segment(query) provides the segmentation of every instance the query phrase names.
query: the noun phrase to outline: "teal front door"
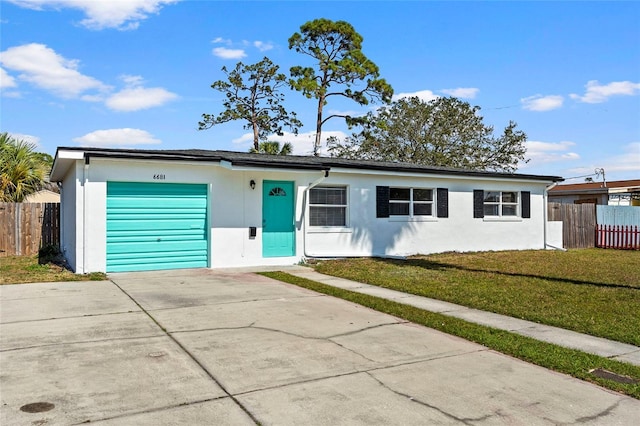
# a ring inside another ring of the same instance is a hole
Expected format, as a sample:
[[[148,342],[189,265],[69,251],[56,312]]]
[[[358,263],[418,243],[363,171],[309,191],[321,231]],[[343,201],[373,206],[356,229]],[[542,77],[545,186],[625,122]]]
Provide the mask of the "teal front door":
[[[294,183],[289,181],[265,181],[263,183],[263,225],[262,229],[263,251],[263,257],[283,257],[295,255],[295,235],[294,212]]]

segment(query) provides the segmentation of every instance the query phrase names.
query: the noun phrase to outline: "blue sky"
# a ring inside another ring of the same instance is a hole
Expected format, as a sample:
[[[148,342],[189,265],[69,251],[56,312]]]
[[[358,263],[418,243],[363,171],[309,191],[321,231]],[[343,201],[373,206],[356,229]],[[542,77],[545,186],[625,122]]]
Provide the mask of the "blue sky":
[[[0,130],[37,143],[40,150],[54,155],[57,146],[92,146],[155,149],[219,149],[247,151],[252,139],[239,121],[200,131],[196,128],[202,113],[218,114],[222,109],[222,95],[209,87],[216,80],[223,79],[222,65],[232,69],[239,60],[251,65],[267,55],[287,76],[292,65],[312,65],[311,59],[288,49],[287,39],[304,23],[317,18],[349,21],[364,38],[363,52],[379,66],[381,74],[393,87],[397,96],[417,95],[426,100],[451,94],[480,107],[482,116],[499,132],[513,119],[528,134],[528,163],[520,166],[519,172],[571,177],[592,174],[597,167],[605,169],[607,181],[640,178],[640,2],[423,2],[415,1],[341,2],[255,1],[249,2],[149,0],[109,1],[80,0],[5,0],[0,3]],[[296,112],[305,125],[298,135],[271,138],[293,143],[295,154],[310,154],[313,140],[315,102],[287,89],[285,108]],[[331,100],[325,110],[363,113],[375,106],[361,107],[352,102]],[[349,130],[336,118],[325,124],[322,135],[343,137]]]

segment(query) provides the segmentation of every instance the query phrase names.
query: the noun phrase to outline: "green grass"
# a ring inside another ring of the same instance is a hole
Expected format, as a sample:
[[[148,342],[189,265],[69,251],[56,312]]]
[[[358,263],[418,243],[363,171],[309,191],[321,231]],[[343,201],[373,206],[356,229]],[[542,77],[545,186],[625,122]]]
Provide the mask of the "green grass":
[[[38,256],[16,256],[0,257],[0,285],[43,282],[76,281],[92,281],[105,280],[107,276],[103,273],[76,274],[61,266],[52,262],[47,262],[40,264]]]
[[[414,257],[407,260],[354,259],[323,261],[313,266],[318,272],[488,311],[640,346],[640,252],[596,249],[564,251],[524,251],[469,253],[451,253]]]
[[[489,348],[534,364],[576,377],[631,396],[640,400],[640,367],[540,341],[527,337],[431,312],[385,299],[341,289],[281,272],[266,272],[262,275],[325,294],[337,297],[419,324],[484,345]],[[600,368],[637,380],[638,384],[626,384],[593,376],[589,370]]]

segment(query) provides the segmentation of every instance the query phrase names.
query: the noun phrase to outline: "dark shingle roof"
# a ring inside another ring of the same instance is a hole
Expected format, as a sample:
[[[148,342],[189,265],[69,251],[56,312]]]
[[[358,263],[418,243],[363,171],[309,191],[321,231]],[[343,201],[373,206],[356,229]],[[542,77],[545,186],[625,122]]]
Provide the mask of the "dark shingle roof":
[[[513,173],[457,169],[453,168],[430,166],[408,163],[384,162],[368,160],[354,160],[330,157],[300,156],[292,155],[282,156],[229,151],[192,149],[182,150],[111,149],[103,148],[59,147],[58,150],[83,151],[90,157],[129,158],[177,160],[216,162],[226,161],[235,166],[316,170],[328,170],[335,168],[415,173],[420,174],[436,174],[478,177],[487,177],[511,179],[527,179],[558,182],[564,179],[560,177]]]

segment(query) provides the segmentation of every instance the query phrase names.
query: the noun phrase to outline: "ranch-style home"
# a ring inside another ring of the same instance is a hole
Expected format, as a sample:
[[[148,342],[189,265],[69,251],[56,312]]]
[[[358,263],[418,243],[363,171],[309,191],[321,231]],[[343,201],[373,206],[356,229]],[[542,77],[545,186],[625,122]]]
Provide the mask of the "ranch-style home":
[[[57,150],[50,181],[61,183],[61,249],[76,273],[280,265],[294,264],[306,258],[369,256],[392,257],[450,251],[471,251],[541,249],[562,246],[562,222],[547,222],[547,190],[559,181],[561,177],[460,170],[407,164],[319,157],[285,156],[202,150],[147,150],[61,147]]]

